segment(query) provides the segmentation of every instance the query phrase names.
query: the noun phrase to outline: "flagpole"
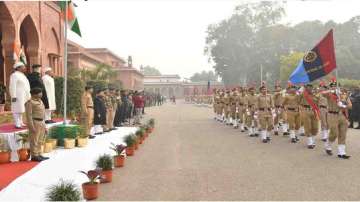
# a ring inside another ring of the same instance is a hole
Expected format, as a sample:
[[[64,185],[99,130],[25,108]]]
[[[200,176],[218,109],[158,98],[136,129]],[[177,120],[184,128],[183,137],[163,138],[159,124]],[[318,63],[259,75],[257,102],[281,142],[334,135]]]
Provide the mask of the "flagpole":
[[[263,67],[261,63],[260,67],[261,79],[261,84],[259,85],[262,85],[263,81]]]
[[[64,86],[63,92],[64,106],[63,124],[66,125],[67,109],[67,30],[68,18],[67,13],[68,5],[68,1],[66,0],[65,7],[65,14],[64,31],[64,82],[63,86]]]

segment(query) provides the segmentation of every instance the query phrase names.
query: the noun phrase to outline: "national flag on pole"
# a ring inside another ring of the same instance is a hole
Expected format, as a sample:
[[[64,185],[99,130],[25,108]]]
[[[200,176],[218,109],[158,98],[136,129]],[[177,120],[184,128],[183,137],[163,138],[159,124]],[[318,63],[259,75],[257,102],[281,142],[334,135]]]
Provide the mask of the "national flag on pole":
[[[309,83],[326,75],[333,71],[336,67],[336,63],[334,46],[333,35],[333,30],[331,29],[327,34],[313,49],[306,53],[299,63],[297,67],[291,75],[289,81],[294,84],[304,84]]]
[[[61,9],[61,14],[64,19],[65,19],[65,10],[67,7],[67,14],[68,26],[70,29],[81,37],[81,33],[78,21],[78,19],[75,14],[74,4],[70,1],[59,1],[59,5]],[[67,6],[65,5],[68,4]]]
[[[13,46],[14,51],[13,56],[14,61],[17,62],[21,62],[25,65],[27,65],[27,62],[25,54],[22,47],[20,48],[18,44],[14,43]]]

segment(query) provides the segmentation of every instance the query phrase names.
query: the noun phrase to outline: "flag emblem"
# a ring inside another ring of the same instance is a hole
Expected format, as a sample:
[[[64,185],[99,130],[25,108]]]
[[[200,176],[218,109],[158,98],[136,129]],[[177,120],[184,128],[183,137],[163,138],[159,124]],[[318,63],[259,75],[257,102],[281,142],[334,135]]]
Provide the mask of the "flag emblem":
[[[309,62],[310,63],[315,61],[317,57],[317,56],[316,52],[312,51],[309,51],[304,57],[304,61],[307,62]]]

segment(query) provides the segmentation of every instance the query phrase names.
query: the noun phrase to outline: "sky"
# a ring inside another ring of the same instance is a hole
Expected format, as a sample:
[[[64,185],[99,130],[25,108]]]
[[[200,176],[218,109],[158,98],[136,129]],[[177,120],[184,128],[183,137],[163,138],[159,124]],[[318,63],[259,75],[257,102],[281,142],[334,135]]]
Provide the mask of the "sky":
[[[219,22],[231,16],[236,5],[250,1],[240,0],[90,0],[86,1],[80,0],[73,0],[77,5],[76,11],[83,37],[81,38],[70,32],[69,39],[87,48],[107,48],[124,59],[131,55],[133,59],[133,64],[137,69],[141,65],[147,65],[155,67],[163,74],[177,74],[184,78],[188,78],[196,72],[212,70],[212,66],[208,61],[208,56],[204,55],[206,32],[208,25]],[[317,20],[326,21],[331,19],[337,22],[344,22],[352,17],[360,14],[360,0],[288,0],[285,6],[287,15],[284,19],[284,23],[296,24],[305,20]]]

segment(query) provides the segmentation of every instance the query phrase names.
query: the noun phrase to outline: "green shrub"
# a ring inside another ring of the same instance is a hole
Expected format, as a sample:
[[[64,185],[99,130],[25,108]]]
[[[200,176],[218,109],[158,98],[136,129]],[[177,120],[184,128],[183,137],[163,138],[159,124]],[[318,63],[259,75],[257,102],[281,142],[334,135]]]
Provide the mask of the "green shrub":
[[[48,191],[46,194],[46,201],[80,201],[81,199],[81,192],[78,186],[72,182],[68,181],[60,180],[60,181],[58,184],[50,186],[48,189]]]
[[[69,115],[72,114],[79,114],[81,111],[81,97],[84,91],[84,85],[83,81],[77,78],[72,77],[68,77],[67,86],[68,86],[67,91],[67,111]],[[56,108],[57,106],[56,112],[59,113],[63,114],[63,86],[64,78],[62,77],[56,77],[55,80],[55,86]]]
[[[131,147],[132,146],[136,143],[136,139],[134,135],[135,134],[131,134],[125,137],[125,142],[127,146],[127,147]]]
[[[76,125],[59,125],[52,127],[49,131],[49,137],[53,138],[58,140],[58,144],[59,146],[63,146],[64,144],[63,140],[64,138],[68,138],[75,139],[80,133],[80,126]]]
[[[145,132],[144,129],[141,128],[135,132],[135,135],[140,138],[142,138],[143,137]]]
[[[152,118],[148,121],[148,125],[153,128],[155,125],[155,120],[156,119]]]
[[[100,168],[105,171],[110,170],[114,169],[113,168],[113,158],[109,155],[107,154],[105,154],[101,156],[96,160],[96,167],[99,168]]]

